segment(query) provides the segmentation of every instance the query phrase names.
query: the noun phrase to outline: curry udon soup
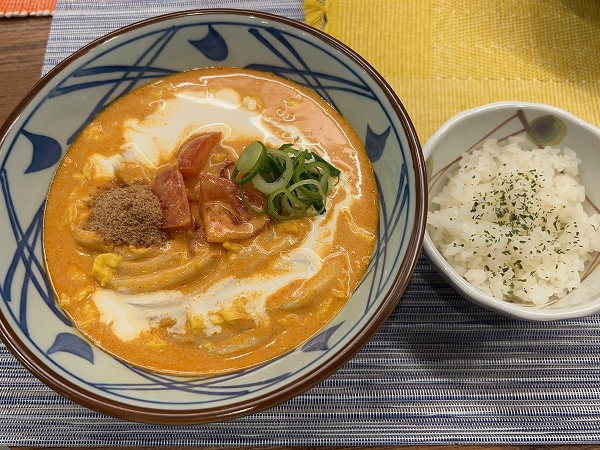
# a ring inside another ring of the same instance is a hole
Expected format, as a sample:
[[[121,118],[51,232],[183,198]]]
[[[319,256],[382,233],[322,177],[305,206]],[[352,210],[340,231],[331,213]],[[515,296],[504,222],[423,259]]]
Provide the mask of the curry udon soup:
[[[59,304],[79,330],[99,347],[130,364],[166,374],[211,375],[243,369],[290,351],[319,331],[343,307],[364,274],[374,250],[378,220],[378,198],[372,166],[356,133],[337,112],[311,91],[274,75],[246,70],[221,68],[194,70],[168,76],[138,88],[110,104],[77,137],[58,168],[49,191],[44,220],[44,244],[47,269]]]

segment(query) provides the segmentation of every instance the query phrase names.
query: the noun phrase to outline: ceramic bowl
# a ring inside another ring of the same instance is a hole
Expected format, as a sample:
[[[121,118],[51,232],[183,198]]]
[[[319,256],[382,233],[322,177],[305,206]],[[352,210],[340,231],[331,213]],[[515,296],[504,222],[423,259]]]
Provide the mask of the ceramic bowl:
[[[0,131],[0,174],[4,205],[0,209],[1,252],[0,257],[0,330],[5,344],[28,370],[56,391],[89,408],[118,417],[145,422],[182,424],[220,421],[262,410],[299,394],[331,374],[361,349],[393,310],[406,287],[420,253],[425,224],[426,184],[425,167],[416,133],[402,104],[383,78],[355,52],[325,34],[303,24],[277,16],[240,10],[199,10],[166,15],[129,26],[97,40],[66,59],[39,82],[13,112]],[[56,306],[53,294],[45,276],[40,235],[45,198],[54,170],[78,131],[108,103],[133,88],[166,74],[206,66],[250,67],[274,72],[315,90],[346,117],[365,143],[379,183],[381,205],[379,233],[373,260],[363,281],[342,311],[322,331],[299,348],[264,364],[231,374],[206,378],[185,378],[149,373],[118,361],[84,340]]]
[[[510,136],[523,136],[526,140],[523,145],[560,148],[570,147],[583,162],[579,165],[580,182],[585,186],[586,198],[584,208],[588,214],[598,213],[600,204],[600,182],[597,175],[598,153],[600,146],[600,130],[570,113],[555,107],[543,104],[516,102],[500,102],[486,105],[460,113],[447,121],[423,146],[428,175],[428,211],[433,211],[439,207],[431,201],[440,192],[447,181],[447,176],[455,170],[461,154],[479,147],[487,139],[497,139],[500,144]],[[600,311],[600,280],[599,259],[597,255],[588,264],[582,277],[583,283],[560,300],[552,300],[542,306],[520,303],[513,303],[487,295],[460,276],[443,257],[435,246],[427,230],[424,241],[424,250],[428,259],[457,291],[472,302],[506,315],[533,321],[547,321],[588,316]],[[556,134],[557,129],[562,131]]]

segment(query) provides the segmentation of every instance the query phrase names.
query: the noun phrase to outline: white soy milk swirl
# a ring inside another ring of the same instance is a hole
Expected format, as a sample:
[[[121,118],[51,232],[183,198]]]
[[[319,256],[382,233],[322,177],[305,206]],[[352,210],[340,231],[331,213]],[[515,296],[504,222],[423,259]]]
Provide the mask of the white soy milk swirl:
[[[100,289],[94,293],[93,299],[101,314],[101,320],[106,323],[112,323],[113,332],[124,341],[132,340],[142,331],[148,331],[166,318],[174,319],[176,323],[168,329],[175,333],[184,333],[188,313],[204,315],[205,321],[205,333],[209,335],[220,332],[222,327],[213,324],[207,319],[209,313],[230,306],[235,298],[242,295],[249,300],[246,308],[259,322],[265,315],[265,302],[267,297],[296,279],[306,279],[318,272],[321,267],[321,259],[310,249],[300,248],[284,256],[276,274],[267,275],[259,273],[251,277],[242,279],[232,276],[223,279],[201,292],[185,295],[178,291],[170,290],[139,294],[126,294],[106,289]]]
[[[265,317],[265,302],[268,297],[295,280],[306,280],[319,272],[328,253],[339,220],[344,220],[343,210],[349,207],[353,200],[352,195],[346,195],[329,216],[315,219],[315,228],[302,247],[282,255],[277,274],[259,273],[244,279],[231,276],[221,280],[204,291],[185,295],[175,290],[170,290],[139,294],[127,294],[101,288],[93,294],[93,300],[100,313],[102,322],[110,323],[116,336],[125,342],[134,339],[143,331],[147,331],[167,317],[176,321],[169,331],[183,334],[188,314],[203,315],[206,333],[210,335],[221,331],[221,326],[212,324],[208,319],[209,313],[230,307],[236,297],[242,295],[247,299],[246,310],[258,321]],[[93,156],[96,177],[112,177],[116,167],[127,160],[152,167],[174,158],[179,145],[191,136],[206,131],[222,131],[225,145],[228,139],[260,140],[276,147],[283,143],[276,135],[275,130],[295,137],[300,146],[311,148],[310,142],[293,125],[276,121],[262,116],[252,99],[242,98],[233,90],[224,89],[213,94],[196,90],[182,90],[173,98],[161,101],[161,108],[141,121],[131,119],[126,122],[124,135],[126,142],[119,155],[108,158],[97,155]],[[346,180],[341,177],[334,189],[352,192]]]
[[[130,161],[154,168],[163,162],[174,158],[181,144],[192,136],[209,131],[222,131],[224,144],[228,141],[243,138],[249,141],[259,140],[277,148],[284,143],[277,135],[276,131],[283,135],[293,136],[299,145],[308,148],[312,145],[294,125],[279,122],[263,116],[256,108],[256,102],[249,98],[241,98],[238,93],[230,89],[223,89],[211,95],[208,91],[189,90],[179,91],[174,98],[160,101],[161,109],[142,120],[130,119],[126,121],[124,135],[126,143],[121,148],[120,154],[110,157],[96,155],[92,158],[97,176],[112,177],[117,166],[123,162]]]

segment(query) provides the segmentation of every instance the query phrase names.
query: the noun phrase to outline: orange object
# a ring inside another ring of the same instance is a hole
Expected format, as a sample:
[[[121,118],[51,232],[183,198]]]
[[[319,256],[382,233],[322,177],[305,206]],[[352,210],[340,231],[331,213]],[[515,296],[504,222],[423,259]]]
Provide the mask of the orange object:
[[[11,18],[33,16],[50,16],[54,11],[57,0],[0,0],[0,18]]]

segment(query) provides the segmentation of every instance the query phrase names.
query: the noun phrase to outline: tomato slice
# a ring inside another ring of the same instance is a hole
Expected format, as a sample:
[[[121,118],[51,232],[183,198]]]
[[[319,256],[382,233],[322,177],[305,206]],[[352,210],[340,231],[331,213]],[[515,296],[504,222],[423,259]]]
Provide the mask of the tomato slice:
[[[190,199],[201,202],[200,212],[207,242],[222,242],[228,240],[245,239],[258,234],[266,225],[269,221],[267,214],[257,215],[246,205],[239,195],[239,187],[232,180],[215,176],[211,174],[204,173],[199,176],[198,181],[190,194]],[[244,195],[255,210],[262,210],[265,206],[265,199],[260,197],[245,188]]]
[[[191,227],[192,221],[190,209],[183,177],[180,171],[177,167],[173,166],[158,173],[152,186],[152,190],[159,200],[162,208],[164,224],[162,228],[166,230],[176,230],[185,229]]]
[[[204,173],[199,176],[196,184],[190,193],[190,199],[204,203],[211,202],[221,202],[227,204],[229,208],[243,221],[250,220],[255,215],[245,203],[239,195],[239,186],[230,179],[221,177],[208,173]],[[252,191],[244,187],[243,191],[246,198],[252,207],[257,210],[263,210],[266,203],[265,199]]]
[[[185,144],[179,152],[178,165],[180,171],[185,178],[197,176],[202,168],[207,164],[212,151],[221,139],[222,133],[218,131],[205,133],[191,140]]]

